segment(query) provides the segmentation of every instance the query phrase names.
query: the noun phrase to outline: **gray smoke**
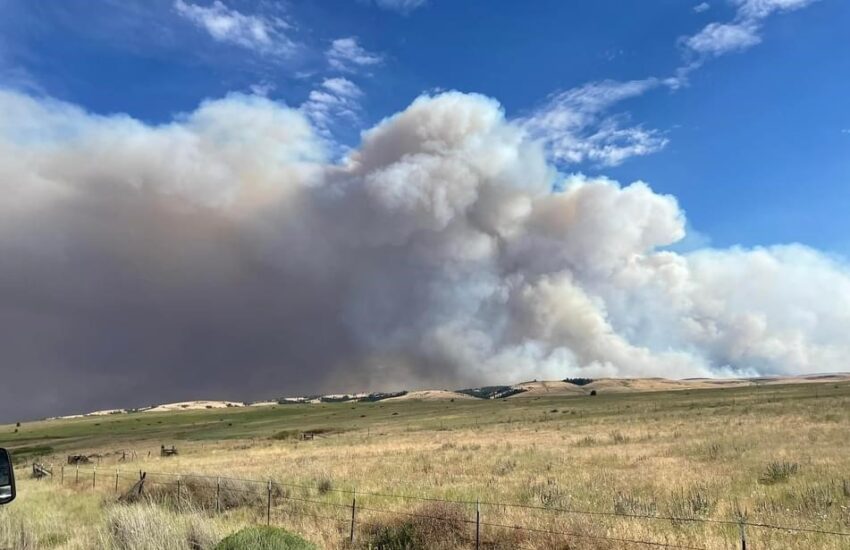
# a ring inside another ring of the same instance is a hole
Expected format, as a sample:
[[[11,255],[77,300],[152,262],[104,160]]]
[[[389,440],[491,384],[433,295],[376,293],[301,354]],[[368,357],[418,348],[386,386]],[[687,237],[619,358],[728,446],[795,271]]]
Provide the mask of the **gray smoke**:
[[[709,249],[683,255],[665,249],[685,236],[685,219],[674,198],[654,193],[648,185],[563,175],[547,162],[542,148],[490,98],[453,92],[418,99],[408,108],[364,133],[361,144],[343,163],[331,162],[325,143],[301,112],[260,97],[235,95],[209,102],[165,125],[150,126],[125,116],[97,116],[65,103],[0,90],[0,357],[4,379],[0,389],[0,418],[6,419],[191,398],[254,398],[303,393],[496,383],[571,376],[704,376],[819,372],[843,369],[850,354],[850,273],[841,261],[800,245],[750,249]]]

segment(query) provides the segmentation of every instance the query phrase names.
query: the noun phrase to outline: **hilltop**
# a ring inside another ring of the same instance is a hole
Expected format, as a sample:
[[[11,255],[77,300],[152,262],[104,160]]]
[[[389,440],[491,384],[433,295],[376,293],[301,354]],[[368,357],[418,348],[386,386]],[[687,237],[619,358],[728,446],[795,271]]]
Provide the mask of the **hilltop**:
[[[612,393],[653,392],[742,387],[753,387],[786,384],[821,383],[850,381],[850,373],[826,373],[795,376],[740,378],[703,378],[681,379],[649,378],[571,378],[560,380],[540,381],[536,380],[501,386],[489,386],[456,390],[438,389],[403,390],[394,392],[352,393],[282,397],[275,400],[248,402],[217,400],[200,400],[166,403],[133,409],[110,409],[46,419],[51,420],[133,413],[194,411],[198,410],[305,404],[390,401],[406,400],[445,401],[485,399],[512,399],[545,396],[584,396]]]

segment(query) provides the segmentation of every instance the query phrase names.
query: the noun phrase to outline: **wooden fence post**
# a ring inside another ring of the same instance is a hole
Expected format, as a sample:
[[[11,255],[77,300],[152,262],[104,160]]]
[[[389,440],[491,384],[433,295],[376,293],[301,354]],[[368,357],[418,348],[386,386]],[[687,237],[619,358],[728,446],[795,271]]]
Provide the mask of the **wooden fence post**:
[[[61,468],[61,474],[60,481],[60,485],[64,485],[64,465],[62,465]]]
[[[115,480],[115,484],[114,491],[117,495],[118,492],[120,469],[116,467]]]
[[[272,500],[272,482],[273,481],[269,480],[267,490],[267,526],[270,526],[271,500]]]
[[[476,550],[480,550],[480,501],[477,497],[476,502],[476,532],[475,536],[476,540]]]
[[[220,477],[217,477],[216,494],[216,514],[220,513]]]
[[[77,465],[75,469],[75,483],[76,485],[79,481],[79,466]]]
[[[93,470],[93,480],[92,487],[93,489],[96,488],[96,465]]]
[[[356,504],[356,488],[353,492],[352,505],[351,521],[350,532],[350,543],[352,544],[354,543],[355,531]]]
[[[747,550],[746,526],[742,518],[739,523],[741,542],[741,550]]]
[[[177,477],[177,505],[178,509],[180,509],[181,499],[181,477],[179,474]]]

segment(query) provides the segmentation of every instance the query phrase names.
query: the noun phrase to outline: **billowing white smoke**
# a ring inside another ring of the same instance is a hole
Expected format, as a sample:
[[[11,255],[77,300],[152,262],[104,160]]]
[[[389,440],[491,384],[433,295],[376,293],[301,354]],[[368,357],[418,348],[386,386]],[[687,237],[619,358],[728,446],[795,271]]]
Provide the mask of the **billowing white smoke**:
[[[664,249],[685,236],[685,218],[673,197],[656,194],[642,181],[623,187],[614,181],[559,174],[521,127],[506,120],[497,102],[481,96],[450,93],[417,99],[409,108],[364,133],[361,146],[342,164],[330,162],[317,135],[300,112],[262,98],[236,95],[207,103],[167,125],[150,126],[124,116],[96,117],[67,104],[0,91],[0,347],[4,369],[21,385],[42,388],[23,403],[15,384],[0,385],[0,415],[152,401],[211,394],[229,397],[345,389],[470,384],[572,376],[709,376],[738,373],[797,373],[842,370],[850,357],[850,273],[842,262],[800,245],[759,249],[703,250],[684,256]]]

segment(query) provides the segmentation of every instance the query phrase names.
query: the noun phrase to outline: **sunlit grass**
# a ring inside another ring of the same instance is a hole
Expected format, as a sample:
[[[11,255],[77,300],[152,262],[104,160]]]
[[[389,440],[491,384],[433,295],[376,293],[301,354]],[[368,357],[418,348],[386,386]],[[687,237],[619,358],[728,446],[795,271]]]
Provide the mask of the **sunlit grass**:
[[[716,549],[729,548],[737,541],[738,527],[685,521],[652,521],[559,513],[560,509],[668,516],[686,519],[734,519],[740,510],[752,521],[850,532],[850,498],[843,486],[850,473],[847,439],[850,431],[850,384],[813,384],[777,387],[490,401],[422,403],[418,402],[284,406],[262,411],[240,410],[184,412],[167,415],[120,415],[112,437],[90,419],[22,426],[32,445],[48,441],[59,450],[52,458],[57,476],[47,482],[23,479],[17,503],[0,511],[0,547],[26,539],[24,548],[144,548],[149,524],[168,523],[156,536],[166,533],[177,549],[195,539],[196,547],[207,547],[211,540],[246,524],[265,523],[267,484],[256,483],[257,496],[215,514],[209,494],[188,503],[184,484],[180,507],[168,499],[141,506],[116,506],[112,478],[120,467],[120,492],[125,491],[144,469],[152,482],[175,480],[153,472],[191,473],[221,476],[274,481],[298,486],[274,494],[272,520],[324,548],[341,548],[349,536],[350,490],[357,490],[358,514],[357,542],[364,544],[385,525],[406,534],[400,518],[364,510],[386,508],[416,513],[424,503],[369,495],[373,493],[436,497],[467,502],[481,501],[482,522],[575,533],[584,537],[527,535],[486,525],[481,534],[494,548],[499,539],[519,548],[554,548],[569,541],[571,548],[621,548],[629,546],[592,537],[652,540]],[[748,533],[753,548],[848,548],[849,539],[751,528]],[[71,452],[102,453],[97,490],[86,476],[74,487],[73,468],[65,467],[65,486],[58,486],[58,464]],[[330,434],[308,441],[275,438],[275,433],[330,428]],[[461,520],[450,545],[470,546],[475,527]],[[160,443],[177,445],[181,455],[163,460],[157,455]],[[474,504],[452,505],[456,517],[474,519]],[[129,427],[137,416],[152,431],[135,439]],[[120,448],[134,448],[139,459],[130,463],[118,462]],[[540,509],[508,508],[489,504],[502,502],[517,503]],[[116,522],[134,527],[116,538]],[[137,547],[127,542],[130,531],[142,539]],[[319,507],[302,501],[317,500],[338,505]],[[337,517],[337,522],[307,514]],[[427,532],[434,526],[417,526]]]

